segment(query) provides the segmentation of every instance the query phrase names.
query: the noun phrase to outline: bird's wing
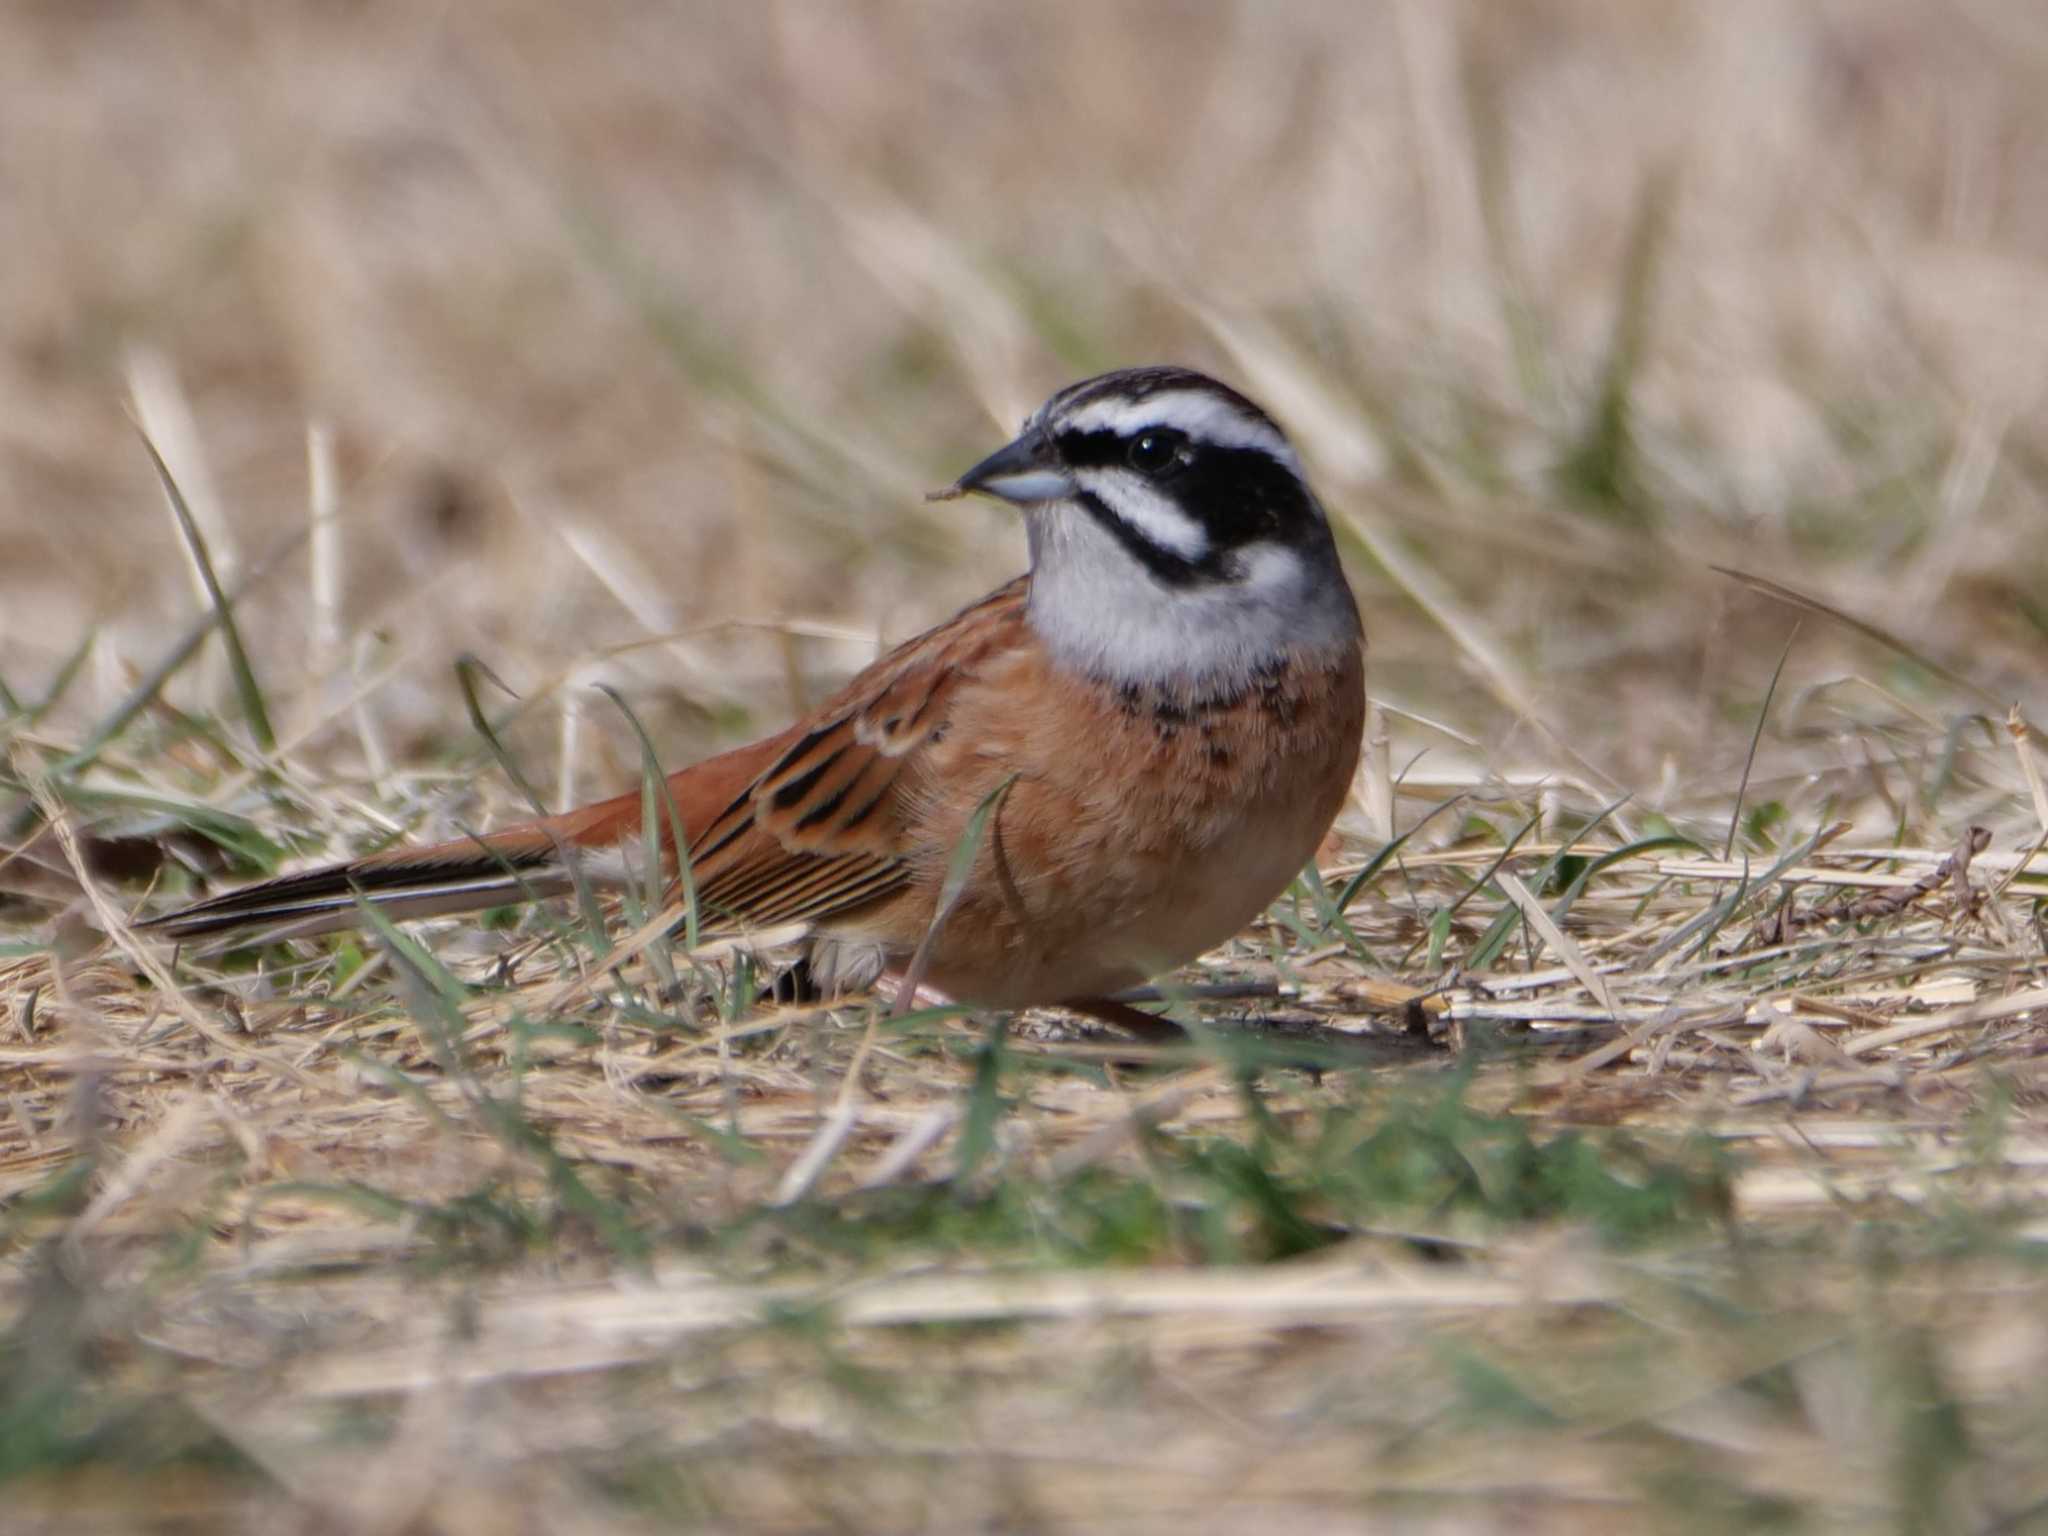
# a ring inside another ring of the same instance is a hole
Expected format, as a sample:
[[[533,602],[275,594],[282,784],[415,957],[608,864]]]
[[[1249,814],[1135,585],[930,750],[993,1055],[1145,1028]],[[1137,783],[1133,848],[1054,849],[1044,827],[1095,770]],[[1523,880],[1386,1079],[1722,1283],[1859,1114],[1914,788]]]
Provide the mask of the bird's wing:
[[[761,928],[814,921],[887,896],[908,882],[912,813],[906,772],[945,730],[951,694],[992,656],[1022,643],[1028,578],[1020,578],[945,623],[901,645],[860,673],[817,711],[778,735],[691,765],[669,776],[668,787],[683,826],[700,911],[711,926]],[[358,896],[398,919],[473,910],[561,893],[573,887],[565,849],[601,855],[635,847],[642,829],[642,795],[636,792],[478,837],[378,854],[247,886],[141,924],[173,937],[195,937],[262,925],[304,935],[352,925],[359,920]],[[673,847],[663,852],[673,871]]]
[[[1028,641],[1023,615],[1028,581],[1021,577],[946,623],[906,643],[871,665],[788,736],[781,752],[691,843],[691,870],[701,910],[713,919],[759,927],[814,922],[866,905],[900,889],[912,879],[920,759],[947,729],[956,692],[980,675],[988,661]]]

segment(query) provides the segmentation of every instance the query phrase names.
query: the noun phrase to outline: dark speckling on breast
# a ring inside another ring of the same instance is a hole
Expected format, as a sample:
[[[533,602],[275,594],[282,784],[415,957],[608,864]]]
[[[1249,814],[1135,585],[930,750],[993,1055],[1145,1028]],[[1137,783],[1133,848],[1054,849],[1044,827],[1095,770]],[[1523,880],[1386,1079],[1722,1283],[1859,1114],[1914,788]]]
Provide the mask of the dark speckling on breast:
[[[1125,682],[1116,685],[1117,706],[1127,719],[1150,718],[1163,739],[1171,739],[1176,727],[1198,723],[1206,737],[1211,731],[1210,719],[1241,708],[1252,698],[1285,727],[1294,724],[1298,710],[1297,691],[1291,678],[1292,659],[1284,656],[1262,664],[1244,681],[1206,692],[1194,692],[1170,684]]]

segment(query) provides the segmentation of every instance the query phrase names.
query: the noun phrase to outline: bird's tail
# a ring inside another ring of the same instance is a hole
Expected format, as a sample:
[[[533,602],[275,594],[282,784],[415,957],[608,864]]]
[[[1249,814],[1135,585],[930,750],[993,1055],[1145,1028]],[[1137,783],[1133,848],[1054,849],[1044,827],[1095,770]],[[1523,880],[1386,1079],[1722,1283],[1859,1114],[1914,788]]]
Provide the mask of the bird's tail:
[[[581,857],[580,869],[597,885],[617,885],[643,866],[643,793],[631,793],[480,836],[418,848],[392,850],[247,886],[147,921],[139,927],[175,938],[197,937],[256,927],[278,930],[277,937],[311,935],[361,923],[359,897],[395,920],[470,911],[561,894],[575,887],[569,860]],[[669,775],[666,797],[679,819],[685,846],[694,850],[713,822],[731,813],[763,770],[778,758],[803,728],[799,727],[713,757]],[[678,867],[667,816],[659,814],[664,874],[673,878]]]
[[[246,928],[279,929],[279,937],[322,933],[361,924],[363,901],[395,920],[473,911],[561,894],[574,887],[569,861],[585,854],[587,871],[597,884],[617,883],[634,851],[620,835],[628,825],[638,830],[640,795],[634,794],[571,813],[515,825],[490,834],[418,848],[399,849],[275,878],[228,892],[137,924],[144,930],[180,939],[208,936]]]

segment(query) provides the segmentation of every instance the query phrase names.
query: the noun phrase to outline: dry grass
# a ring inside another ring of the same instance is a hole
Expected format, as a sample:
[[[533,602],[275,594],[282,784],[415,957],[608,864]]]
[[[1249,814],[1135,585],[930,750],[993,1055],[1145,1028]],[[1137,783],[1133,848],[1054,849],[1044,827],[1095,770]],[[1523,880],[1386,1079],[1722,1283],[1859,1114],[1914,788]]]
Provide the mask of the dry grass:
[[[407,1531],[761,1529],[2020,1531],[2048,1527],[2042,1026],[2048,1018],[2046,722],[2048,417],[2048,30],[2028,0],[1803,8],[1601,4],[1082,8],[414,6],[20,5],[0,13],[0,770],[0,1529]],[[125,928],[144,891],[491,821],[518,808],[466,719],[450,663],[472,651],[519,692],[485,702],[551,800],[632,784],[638,744],[590,683],[617,685],[674,761],[775,723],[864,658],[1015,569],[1014,527],[919,501],[1059,381],[1163,357],[1237,379],[1291,425],[1348,540],[1384,716],[1324,867],[1239,943],[1165,989],[1204,1030],[1180,1053],[1124,1046],[1057,1020],[759,1008],[744,959],[618,944],[645,913],[425,926],[417,953],[374,938],[175,958]],[[234,609],[272,743],[214,639],[165,668],[209,612],[127,412],[161,448]]]

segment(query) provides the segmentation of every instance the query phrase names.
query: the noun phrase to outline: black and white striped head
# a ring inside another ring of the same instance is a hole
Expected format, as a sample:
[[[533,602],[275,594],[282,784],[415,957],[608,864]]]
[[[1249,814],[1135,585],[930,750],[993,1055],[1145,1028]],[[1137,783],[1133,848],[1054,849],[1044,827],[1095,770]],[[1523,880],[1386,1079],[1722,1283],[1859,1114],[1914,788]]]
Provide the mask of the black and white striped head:
[[[1015,504],[1025,511],[1033,558],[1032,618],[1064,658],[1098,675],[1145,682],[1255,670],[1286,651],[1327,650],[1356,643],[1357,618],[1325,517],[1284,434],[1263,410],[1238,392],[1191,369],[1149,367],[1105,374],[1061,390],[1028,419],[1018,438],[960,477],[953,493],[981,492]]]

